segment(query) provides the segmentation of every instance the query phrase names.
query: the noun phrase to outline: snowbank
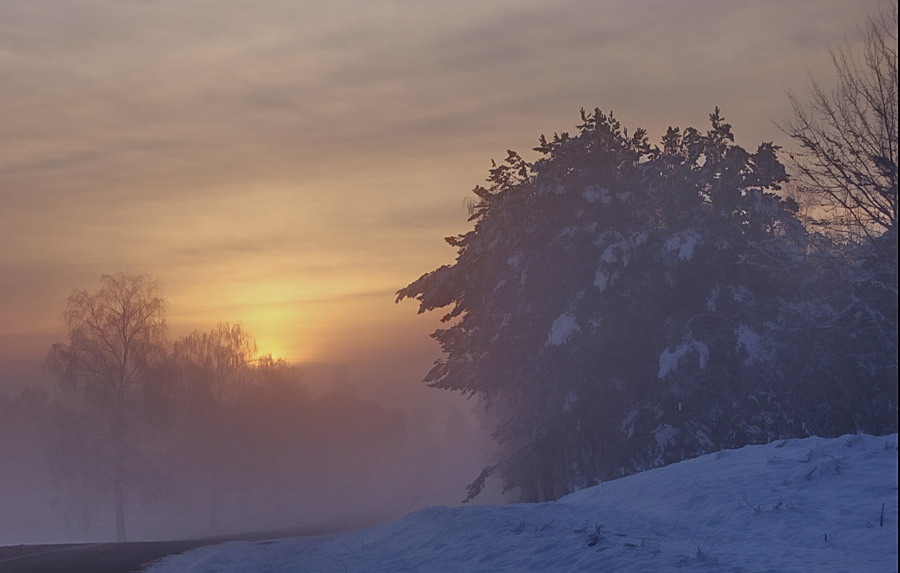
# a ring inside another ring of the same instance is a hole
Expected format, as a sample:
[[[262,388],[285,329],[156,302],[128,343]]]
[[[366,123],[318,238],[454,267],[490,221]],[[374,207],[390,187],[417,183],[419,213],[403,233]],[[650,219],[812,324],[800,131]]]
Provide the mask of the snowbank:
[[[166,559],[147,570],[152,573],[237,573],[317,571],[438,571],[679,571],[876,572],[897,571],[898,545],[898,439],[896,435],[877,437],[859,435],[828,439],[814,437],[715,453],[585,489],[552,503],[426,509],[371,529],[335,537],[222,544]]]

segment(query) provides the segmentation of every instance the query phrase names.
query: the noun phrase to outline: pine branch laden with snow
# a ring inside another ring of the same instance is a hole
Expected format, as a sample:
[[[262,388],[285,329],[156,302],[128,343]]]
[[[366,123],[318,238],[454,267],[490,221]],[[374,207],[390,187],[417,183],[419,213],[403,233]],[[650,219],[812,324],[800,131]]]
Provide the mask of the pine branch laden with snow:
[[[550,329],[545,346],[561,346],[567,343],[580,329],[576,321],[576,317],[570,313],[564,313],[555,319]]]

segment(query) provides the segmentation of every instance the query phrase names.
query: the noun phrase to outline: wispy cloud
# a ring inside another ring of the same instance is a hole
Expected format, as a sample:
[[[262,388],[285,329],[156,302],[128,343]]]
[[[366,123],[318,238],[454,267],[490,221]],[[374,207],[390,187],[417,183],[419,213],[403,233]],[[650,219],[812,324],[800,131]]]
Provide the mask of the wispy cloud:
[[[228,281],[293,282],[312,298],[367,288],[390,290],[453,257],[441,237],[467,230],[462,199],[482,180],[491,157],[502,157],[506,148],[529,149],[539,133],[572,129],[580,106],[613,109],[628,126],[644,125],[655,139],[670,124],[703,124],[712,106],[719,105],[747,145],[780,137],[770,120],[789,112],[784,88],[802,89],[806,72],[828,75],[827,43],[855,25],[865,10],[877,10],[877,1],[727,2],[708,0],[627,2],[474,0],[438,3],[403,0],[367,2],[160,0],[110,2],[106,0],[19,0],[4,3],[0,29],[0,126],[0,314],[16,318],[5,327],[27,333],[59,314],[60,300],[44,283],[89,287],[99,273],[127,269],[150,271],[183,292],[218,291]],[[14,309],[35,309],[32,319]],[[384,313],[404,311],[386,305]]]

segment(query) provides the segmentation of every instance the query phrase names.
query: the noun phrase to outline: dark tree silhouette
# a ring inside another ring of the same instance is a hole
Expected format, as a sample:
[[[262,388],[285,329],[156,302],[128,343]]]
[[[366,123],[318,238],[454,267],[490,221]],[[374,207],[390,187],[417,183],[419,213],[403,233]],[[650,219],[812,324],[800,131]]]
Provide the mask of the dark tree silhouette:
[[[786,411],[797,406],[797,399],[789,400],[774,358],[785,343],[781,320],[783,306],[802,294],[793,278],[803,259],[803,230],[794,214],[796,206],[775,194],[787,176],[772,144],[763,142],[754,153],[736,145],[730,128],[716,108],[708,130],[670,128],[659,147],[651,146],[640,128],[629,134],[610,113],[584,113],[577,133],[540,137],[538,161],[530,163],[514,152],[490,171],[487,187],[475,187],[474,230],[446,240],[457,249],[457,261],[426,274],[398,292],[398,299],[418,299],[421,312],[446,307],[445,326],[433,334],[445,353],[425,378],[430,385],[480,397],[489,411],[503,454],[472,483],[470,497],[477,494],[487,476],[497,474],[526,501],[551,500],[578,488],[698,454],[799,433],[802,420]]]
[[[898,159],[898,105],[897,8],[894,4],[890,14],[881,13],[866,20],[863,54],[855,53],[848,45],[839,45],[830,51],[838,83],[831,91],[823,87],[813,78],[811,82],[809,100],[804,103],[796,94],[789,94],[795,116],[782,128],[800,147],[801,151],[791,159],[799,188],[817,208],[818,218],[829,230],[851,239],[873,241],[885,234],[890,234],[894,243],[897,239]]]
[[[854,404],[841,415],[853,417],[859,429],[870,432],[896,428],[897,390],[897,315],[898,275],[897,259],[898,155],[898,15],[896,3],[889,10],[867,18],[863,30],[862,54],[853,50],[847,42],[829,50],[836,75],[836,86],[827,90],[813,78],[807,103],[792,93],[793,119],[782,128],[799,145],[800,151],[791,157],[793,175],[801,201],[808,204],[808,221],[821,232],[814,235],[818,247],[809,253],[817,258],[821,277],[813,288],[829,313],[814,320],[818,331],[829,335],[807,336],[807,342],[819,344],[818,351],[807,353],[823,386],[830,384],[840,390],[842,404]]]
[[[126,540],[126,489],[129,479],[129,467],[135,455],[133,447],[134,422],[129,403],[135,388],[143,382],[154,365],[164,354],[166,326],[164,318],[167,303],[159,295],[159,284],[148,275],[120,273],[101,277],[99,290],[93,293],[78,289],[69,297],[63,315],[70,342],[53,344],[48,354],[48,366],[60,384],[78,391],[87,403],[99,413],[101,425],[99,431],[108,465],[105,469],[113,487],[117,540]]]
[[[254,337],[239,324],[220,323],[210,331],[196,331],[177,341],[172,351],[183,391],[194,406],[196,417],[205,419],[205,424],[198,438],[201,454],[205,454],[208,474],[209,514],[210,531],[218,531],[223,476],[226,472],[225,441],[223,437],[227,429],[227,422],[224,418],[223,407],[240,376],[255,359],[257,348]]]

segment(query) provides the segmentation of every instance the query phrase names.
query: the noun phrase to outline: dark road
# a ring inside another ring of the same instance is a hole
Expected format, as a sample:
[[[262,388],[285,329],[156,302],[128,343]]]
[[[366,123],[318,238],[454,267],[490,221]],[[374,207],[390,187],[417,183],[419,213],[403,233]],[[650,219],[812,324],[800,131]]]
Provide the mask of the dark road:
[[[0,573],[135,573],[141,571],[154,561],[169,555],[183,552],[199,547],[232,541],[257,541],[282,538],[314,536],[332,534],[357,528],[344,524],[340,526],[308,527],[276,531],[253,533],[195,540],[156,541],[113,543],[0,546]]]
[[[198,541],[137,542],[63,545],[41,545],[0,547],[0,573],[128,573],[140,570],[150,562],[174,553],[178,553],[217,542],[217,541]]]

